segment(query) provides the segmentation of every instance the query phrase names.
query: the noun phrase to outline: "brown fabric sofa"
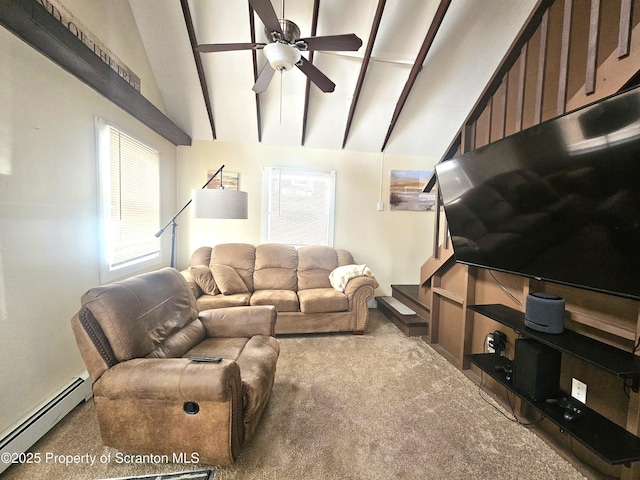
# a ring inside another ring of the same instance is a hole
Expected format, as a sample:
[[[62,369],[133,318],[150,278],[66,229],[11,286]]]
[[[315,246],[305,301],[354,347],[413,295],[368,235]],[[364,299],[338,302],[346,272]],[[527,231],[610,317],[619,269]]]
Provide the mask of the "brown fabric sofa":
[[[249,305],[274,305],[278,311],[276,329],[277,334],[351,331],[357,334],[365,333],[368,321],[367,303],[373,296],[378,284],[373,275],[357,274],[348,280],[342,291],[333,287],[329,276],[339,267],[356,267],[354,259],[348,251],[324,246],[305,246],[297,249],[293,246],[272,243],[256,246],[240,243],[230,243],[198,248],[192,255],[189,268],[181,272],[193,290],[200,310]]]
[[[194,295],[181,274],[175,269],[165,268],[120,282],[91,289],[82,296],[82,308],[71,320],[76,341],[93,382],[94,401],[104,444],[129,453],[166,455],[170,461],[179,461],[174,455],[186,454],[190,459],[195,452],[200,463],[226,465],[231,464],[242,446],[250,439],[271,394],[280,346],[274,335],[276,309],[271,306],[226,308],[198,313]],[[191,356],[222,357],[218,363],[189,360]]]

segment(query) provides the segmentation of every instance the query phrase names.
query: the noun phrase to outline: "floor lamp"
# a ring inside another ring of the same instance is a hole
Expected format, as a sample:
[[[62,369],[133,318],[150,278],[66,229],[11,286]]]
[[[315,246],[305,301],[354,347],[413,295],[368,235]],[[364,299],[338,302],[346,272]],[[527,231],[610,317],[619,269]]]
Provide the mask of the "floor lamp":
[[[154,235],[159,238],[171,224],[172,228],[171,251],[171,267],[175,267],[175,253],[177,218],[193,201],[194,205],[194,218],[223,219],[248,219],[248,196],[246,192],[225,189],[222,180],[222,173],[224,166],[223,164],[207,181],[201,188],[192,190],[192,198]],[[207,189],[207,187],[219,173],[220,175],[220,187],[216,189]]]

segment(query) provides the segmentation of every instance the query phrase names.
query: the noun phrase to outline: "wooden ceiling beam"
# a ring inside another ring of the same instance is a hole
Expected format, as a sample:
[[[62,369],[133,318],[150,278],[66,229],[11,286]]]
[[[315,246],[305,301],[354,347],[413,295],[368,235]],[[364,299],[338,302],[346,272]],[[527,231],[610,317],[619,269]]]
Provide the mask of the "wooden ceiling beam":
[[[302,125],[301,145],[304,146],[306,138],[306,131],[310,98],[311,81],[307,75],[305,91],[304,107]],[[314,0],[313,14],[312,18],[311,37],[315,37],[317,33],[317,28],[319,13],[319,8],[320,0]],[[309,63],[313,63],[314,51],[310,51],[308,59]]]
[[[213,120],[213,109],[211,105],[211,98],[209,95],[209,89],[202,65],[202,60],[200,57],[200,52],[196,51],[196,47],[198,46],[198,42],[196,39],[196,32],[193,26],[193,17],[192,19],[188,0],[180,0],[180,4],[182,7],[182,13],[189,37],[189,41],[191,45],[191,51],[196,64],[196,69],[198,72],[198,78],[200,81],[200,88],[202,91],[202,95],[204,98],[204,104],[207,110],[207,115],[209,118],[209,125],[211,125],[211,134],[214,140],[216,139],[216,126]]]
[[[86,84],[160,135],[175,145],[191,145],[191,138],[115,71],[59,21],[55,18],[36,0],[1,0],[0,5],[0,24],[74,76]]]
[[[380,24],[386,2],[386,0],[379,0],[372,25],[368,41],[360,71],[352,99],[344,134],[343,138],[342,147],[344,150],[351,127],[366,74],[371,57],[373,48]]]
[[[195,50],[198,45],[193,24],[192,18],[187,0],[181,0],[181,5],[190,43],[196,66],[200,84],[211,129],[213,139],[216,140],[216,133],[212,107],[210,99],[209,91],[200,55],[201,54]]]
[[[262,142],[262,120],[260,98],[259,94],[255,92],[256,112],[256,121],[258,138],[258,142]],[[251,41],[252,43],[256,43],[256,35],[254,11],[250,3],[249,5],[249,18]],[[253,67],[254,83],[257,81],[259,73],[257,62],[257,53],[256,49],[252,49],[252,57]]]
[[[420,50],[411,70],[410,74],[397,103],[384,141],[381,150],[384,151],[408,97],[422,68],[422,66],[450,5],[451,0],[441,0],[433,20],[426,35]]]

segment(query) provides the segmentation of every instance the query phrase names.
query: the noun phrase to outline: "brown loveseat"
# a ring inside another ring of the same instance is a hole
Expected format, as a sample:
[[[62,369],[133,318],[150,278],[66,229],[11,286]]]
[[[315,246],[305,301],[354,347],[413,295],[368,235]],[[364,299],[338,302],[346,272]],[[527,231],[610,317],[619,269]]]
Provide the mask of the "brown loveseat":
[[[193,289],[200,310],[249,305],[274,305],[278,311],[276,329],[278,334],[351,331],[357,334],[364,333],[368,320],[367,302],[373,297],[378,284],[370,270],[364,265],[356,265],[351,254],[345,250],[322,246],[306,246],[298,248],[282,244],[264,244],[257,246],[239,243],[230,243],[198,248],[192,255],[189,268],[181,272]]]
[[[195,299],[183,276],[175,269],[165,268],[120,282],[91,289],[82,296],[82,309],[71,319],[74,335],[93,382],[94,401],[104,444],[130,453],[165,455],[169,461],[179,461],[182,454],[202,463],[227,465],[233,462],[242,445],[250,439],[271,394],[279,351],[279,342],[273,337],[276,315],[274,306],[247,307],[198,312]],[[223,358],[219,362],[195,361],[192,356]]]

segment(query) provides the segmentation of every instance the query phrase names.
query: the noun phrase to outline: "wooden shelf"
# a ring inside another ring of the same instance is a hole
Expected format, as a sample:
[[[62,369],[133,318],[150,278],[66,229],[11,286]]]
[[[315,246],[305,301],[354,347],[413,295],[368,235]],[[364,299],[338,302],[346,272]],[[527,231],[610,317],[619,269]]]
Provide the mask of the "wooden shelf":
[[[571,402],[583,410],[584,414],[583,418],[573,421],[564,420],[564,410],[556,405],[548,404],[544,401],[535,401],[520,393],[505,377],[505,373],[501,370],[496,370],[496,366],[510,368],[512,363],[505,357],[494,354],[472,354],[466,356],[470,362],[478,367],[499,383],[520,397],[527,403],[606,461],[611,464],[628,464],[640,460],[640,438],[634,435],[583,404],[572,398]],[[567,398],[571,397],[567,394],[562,393]]]
[[[433,290],[434,293],[440,296],[448,299],[460,305],[464,304],[464,297],[461,295],[439,287],[434,287]]]
[[[0,25],[2,25],[67,71],[75,76],[151,129],[175,145],[191,145],[192,139],[139,92],[104,62],[101,57],[88,47],[73,33],[43,7],[48,3],[36,0],[7,0],[0,3]]]
[[[494,320],[520,333],[525,336],[536,340],[552,348],[571,355],[600,368],[621,378],[629,378],[634,380],[634,390],[637,390],[640,379],[640,357],[615,347],[611,346],[575,332],[567,330],[560,334],[548,334],[531,329],[525,326],[524,319],[524,313],[500,304],[491,304],[487,305],[470,305],[469,309]]]
[[[604,320],[586,312],[575,309],[567,308],[567,312],[569,312],[572,318],[577,318],[577,323],[605,332],[629,341],[635,342],[636,331],[627,325],[620,325],[610,321]]]
[[[568,421],[563,418],[564,410],[543,401],[535,401],[519,392],[507,379],[504,372],[495,367],[510,367],[510,360],[495,354],[474,354],[465,356],[468,360],[501,384],[513,392],[595,453],[611,464],[628,464],[640,460],[640,438],[574,399],[570,399],[584,411],[584,417],[575,421]],[[524,313],[500,304],[470,305],[469,309],[513,329],[517,333],[537,341],[559,351],[575,357],[619,377],[632,379],[634,391],[638,390],[640,375],[640,358],[633,354],[569,330],[559,334],[548,334],[528,328],[524,322]],[[568,399],[569,395],[561,393]]]

